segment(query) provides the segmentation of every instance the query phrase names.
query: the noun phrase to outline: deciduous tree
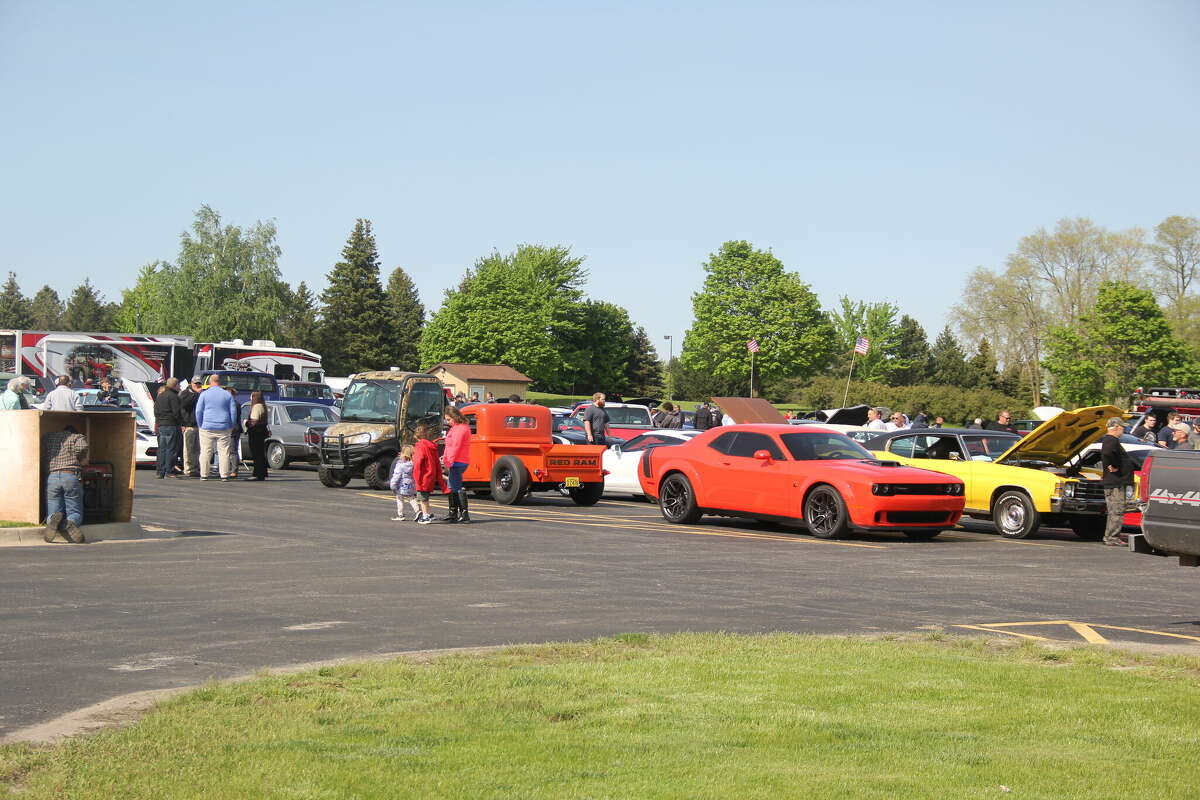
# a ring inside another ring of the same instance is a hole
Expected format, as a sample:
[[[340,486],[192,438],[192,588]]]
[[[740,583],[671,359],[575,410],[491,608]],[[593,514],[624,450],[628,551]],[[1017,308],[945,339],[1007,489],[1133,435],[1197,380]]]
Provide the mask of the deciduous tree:
[[[1151,248],[1153,269],[1152,285],[1167,303],[1168,314],[1176,333],[1195,349],[1200,347],[1200,305],[1191,291],[1200,270],[1200,220],[1195,217],[1169,216],[1155,228],[1155,241]]]
[[[370,221],[359,218],[342,251],[342,258],[327,275],[328,284],[320,296],[322,302],[320,336],[324,366],[333,375],[343,375],[370,370],[388,369],[393,363],[389,349],[390,322],[386,299],[380,283],[380,260]]]
[[[114,316],[114,326],[122,332],[156,334],[172,334],[189,335],[193,330],[191,323],[186,323],[181,319],[173,319],[170,307],[170,281],[174,279],[176,274],[172,265],[163,261],[156,261],[145,265],[141,268],[134,286],[122,291],[122,300]],[[179,325],[178,329],[172,329],[172,325]]]
[[[760,347],[755,360],[759,385],[784,378],[810,376],[826,365],[834,351],[834,332],[815,295],[796,273],[786,271],[783,264],[771,252],[754,249],[748,241],[725,242],[705,265],[706,278],[702,290],[693,295],[693,324],[684,337],[682,360],[685,368],[749,389],[750,365],[747,340],[756,339]]]

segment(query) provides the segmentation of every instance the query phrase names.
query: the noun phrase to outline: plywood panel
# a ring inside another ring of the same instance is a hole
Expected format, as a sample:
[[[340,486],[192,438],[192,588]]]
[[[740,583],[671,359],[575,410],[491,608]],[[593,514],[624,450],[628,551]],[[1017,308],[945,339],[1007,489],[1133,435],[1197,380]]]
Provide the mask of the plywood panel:
[[[41,494],[39,424],[41,412],[36,410],[0,411],[0,519],[19,522],[39,523]]]

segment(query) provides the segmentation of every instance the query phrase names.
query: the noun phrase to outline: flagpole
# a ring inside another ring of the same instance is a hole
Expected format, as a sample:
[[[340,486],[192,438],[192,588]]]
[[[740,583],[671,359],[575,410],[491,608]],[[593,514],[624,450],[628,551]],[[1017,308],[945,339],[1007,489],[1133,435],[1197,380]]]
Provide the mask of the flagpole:
[[[750,388],[749,395],[752,399],[754,396],[754,374],[755,350],[750,350]]]
[[[846,407],[846,403],[848,399],[848,395],[849,387],[854,365],[857,349],[853,349],[852,352],[852,359],[848,373],[842,407]]]

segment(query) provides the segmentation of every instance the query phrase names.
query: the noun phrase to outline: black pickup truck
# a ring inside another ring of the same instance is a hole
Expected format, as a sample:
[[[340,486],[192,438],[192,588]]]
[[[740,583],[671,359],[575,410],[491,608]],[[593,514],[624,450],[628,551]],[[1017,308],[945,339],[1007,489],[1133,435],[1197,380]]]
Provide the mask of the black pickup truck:
[[[1130,548],[1138,553],[1177,557],[1181,566],[1200,566],[1200,450],[1163,450],[1154,452],[1146,461],[1143,468],[1147,473],[1141,488],[1141,499],[1144,504],[1141,533],[1130,536]]]

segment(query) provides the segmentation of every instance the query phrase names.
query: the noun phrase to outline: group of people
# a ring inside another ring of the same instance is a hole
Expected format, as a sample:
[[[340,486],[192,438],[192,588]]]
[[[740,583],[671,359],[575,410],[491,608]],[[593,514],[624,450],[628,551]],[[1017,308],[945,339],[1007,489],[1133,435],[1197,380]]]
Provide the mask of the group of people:
[[[172,377],[163,384],[154,400],[154,411],[158,442],[156,467],[159,480],[169,477],[212,479],[214,464],[220,481],[227,482],[237,479],[241,459],[240,440],[243,432],[248,438],[253,465],[251,480],[261,481],[269,477],[265,443],[269,434],[267,408],[261,391],[251,392],[248,411],[243,421],[236,388],[223,386],[221,375],[213,374],[203,386],[201,376],[194,376],[181,390],[179,380]]]
[[[1180,413],[1172,411],[1167,414],[1165,423],[1161,424],[1158,416],[1150,414],[1146,416],[1142,422],[1130,431],[1131,435],[1152,444],[1168,449],[1200,450],[1200,418],[1194,419],[1189,423],[1185,422]]]
[[[443,454],[439,462],[436,441],[441,432],[438,426],[425,424],[417,427],[415,444],[402,446],[392,468],[389,485],[396,496],[396,514],[391,521],[406,521],[405,507],[412,509],[414,521],[421,525],[437,522],[460,524],[470,523],[468,493],[463,484],[463,476],[470,463],[471,430],[467,419],[458,408],[452,405],[445,408],[445,420],[449,426],[444,439]],[[434,493],[446,493],[449,509],[446,517],[438,519],[433,516],[430,501]]]

